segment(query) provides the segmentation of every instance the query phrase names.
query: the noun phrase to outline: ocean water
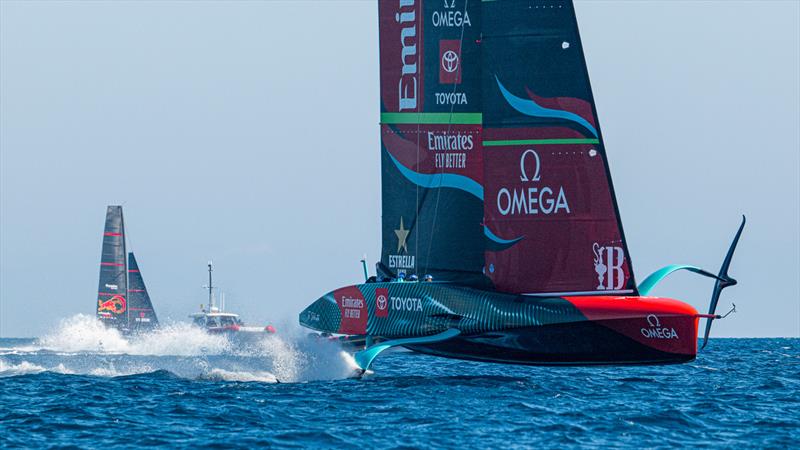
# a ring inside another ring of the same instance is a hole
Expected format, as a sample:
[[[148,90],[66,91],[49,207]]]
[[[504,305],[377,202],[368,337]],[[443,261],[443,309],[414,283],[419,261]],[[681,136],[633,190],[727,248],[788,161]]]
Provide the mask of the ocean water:
[[[0,447],[44,447],[75,446],[86,448],[145,446],[242,448],[260,446],[342,448],[502,448],[600,446],[625,447],[798,447],[800,440],[800,339],[713,339],[695,362],[681,365],[640,367],[529,367],[448,360],[404,351],[389,352],[377,359],[373,372],[361,379],[348,378],[354,371],[353,359],[334,344],[309,339],[301,329],[244,344],[178,324],[138,341],[128,341],[86,316],[69,317],[54,334],[37,339],[0,339]]]

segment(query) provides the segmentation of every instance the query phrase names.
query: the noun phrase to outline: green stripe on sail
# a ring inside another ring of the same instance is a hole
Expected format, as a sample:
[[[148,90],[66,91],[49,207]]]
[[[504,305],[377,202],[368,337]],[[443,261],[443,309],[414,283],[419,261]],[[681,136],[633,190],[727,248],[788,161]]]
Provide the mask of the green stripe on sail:
[[[381,123],[386,124],[465,124],[480,125],[482,122],[482,113],[419,113],[413,112],[409,113],[389,112],[387,113],[381,113]]]
[[[497,140],[483,141],[483,146],[486,147],[502,146],[523,145],[534,145],[571,144],[599,144],[599,140],[594,138],[556,138],[552,139],[536,139],[514,140]]]

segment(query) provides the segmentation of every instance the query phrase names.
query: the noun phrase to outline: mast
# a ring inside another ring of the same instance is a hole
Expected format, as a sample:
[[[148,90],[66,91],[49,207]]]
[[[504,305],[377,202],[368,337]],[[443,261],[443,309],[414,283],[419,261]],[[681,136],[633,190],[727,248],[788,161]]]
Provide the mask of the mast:
[[[126,301],[129,301],[129,284],[128,261],[126,257],[127,253],[126,241],[127,239],[124,222],[124,217],[121,205],[119,209],[120,221],[122,253],[123,271],[123,275],[125,288],[125,297]],[[129,331],[131,327],[130,314],[130,308],[126,306],[126,320],[125,329]]]

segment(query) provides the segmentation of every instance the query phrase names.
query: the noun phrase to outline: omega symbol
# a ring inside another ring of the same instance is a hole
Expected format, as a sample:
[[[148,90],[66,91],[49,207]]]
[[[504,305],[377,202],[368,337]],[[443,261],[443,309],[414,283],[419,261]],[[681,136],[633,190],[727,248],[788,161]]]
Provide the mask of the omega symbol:
[[[520,170],[521,174],[520,178],[522,182],[531,181],[540,181],[540,171],[541,165],[539,156],[537,152],[532,149],[527,149],[522,155],[520,159]],[[525,165],[526,157],[530,154],[532,154],[534,159],[535,164],[534,168],[533,177],[529,180]]]

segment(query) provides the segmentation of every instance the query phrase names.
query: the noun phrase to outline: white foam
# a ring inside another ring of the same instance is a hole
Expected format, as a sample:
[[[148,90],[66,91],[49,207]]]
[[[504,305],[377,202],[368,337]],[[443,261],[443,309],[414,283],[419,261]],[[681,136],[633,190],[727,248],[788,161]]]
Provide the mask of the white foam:
[[[270,361],[272,365],[272,371],[281,382],[296,382],[316,380],[342,379],[350,377],[358,367],[350,354],[346,352],[336,343],[311,338],[307,337],[307,331],[297,328],[283,327],[282,334],[267,336],[261,340],[255,350],[258,355]]]
[[[164,326],[150,333],[128,339],[115,329],[106,326],[92,316],[80,314],[62,320],[55,330],[38,340],[39,349],[61,352],[92,352],[113,354],[194,356],[204,354],[219,354],[231,350],[231,342],[223,335],[211,335],[199,328],[186,323],[177,323]]]
[[[141,355],[159,355],[192,356],[215,354],[221,354],[231,352],[233,347],[226,335],[212,335],[197,327],[186,323],[174,323],[139,337],[130,342],[128,354]]]
[[[46,335],[38,340],[41,349],[64,352],[93,352],[126,353],[129,349],[129,343],[118,331],[104,325],[94,317],[82,314],[78,314],[60,321],[59,325],[53,332]]]
[[[247,333],[233,336],[209,334],[203,330],[187,323],[168,324],[150,333],[128,339],[114,329],[108,328],[92,316],[79,314],[65,319],[50,333],[31,344],[7,349],[31,362],[28,366],[14,367],[14,373],[35,373],[47,370],[63,373],[74,373],[111,377],[165,370],[187,379],[207,378],[224,381],[296,382],[339,379],[352,377],[357,368],[354,359],[336,343],[323,339],[310,338],[307,331],[294,324],[282,326],[278,334]],[[61,363],[61,369],[44,367]]]

